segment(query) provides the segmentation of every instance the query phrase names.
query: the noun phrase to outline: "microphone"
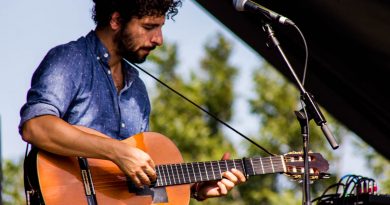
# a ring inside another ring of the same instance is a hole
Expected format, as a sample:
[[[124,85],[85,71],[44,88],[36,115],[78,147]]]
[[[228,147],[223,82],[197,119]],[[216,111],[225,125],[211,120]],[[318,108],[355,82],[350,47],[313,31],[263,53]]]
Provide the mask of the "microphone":
[[[295,23],[289,19],[283,16],[264,7],[250,0],[233,0],[233,4],[236,10],[239,11],[250,11],[256,13],[260,12],[262,14],[267,18],[270,20],[275,21],[281,24],[286,25],[295,25]]]

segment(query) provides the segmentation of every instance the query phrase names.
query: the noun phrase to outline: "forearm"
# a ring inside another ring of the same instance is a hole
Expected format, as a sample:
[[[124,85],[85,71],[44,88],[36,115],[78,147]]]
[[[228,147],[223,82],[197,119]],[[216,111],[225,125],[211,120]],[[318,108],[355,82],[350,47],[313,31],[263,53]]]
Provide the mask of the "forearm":
[[[24,123],[22,131],[23,139],[28,142],[41,149],[57,154],[67,156],[76,156],[105,159],[112,159],[114,154],[114,146],[121,142],[114,139],[102,137],[85,132],[69,124],[56,116],[46,115],[34,118]]]

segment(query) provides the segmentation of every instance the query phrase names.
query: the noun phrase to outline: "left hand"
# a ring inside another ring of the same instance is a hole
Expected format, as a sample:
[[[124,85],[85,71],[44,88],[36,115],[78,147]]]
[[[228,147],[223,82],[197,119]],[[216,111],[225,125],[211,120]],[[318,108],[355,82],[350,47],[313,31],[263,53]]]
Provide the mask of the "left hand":
[[[198,199],[196,200],[203,200],[209,198],[215,197],[226,196],[230,190],[234,188],[237,185],[242,183],[246,181],[246,178],[242,172],[234,168],[229,171],[222,173],[222,179],[217,181],[201,182],[198,185],[196,184],[192,186],[200,186],[197,188],[198,192]],[[229,153],[225,153],[222,158],[222,160],[226,160],[230,158],[230,154]]]

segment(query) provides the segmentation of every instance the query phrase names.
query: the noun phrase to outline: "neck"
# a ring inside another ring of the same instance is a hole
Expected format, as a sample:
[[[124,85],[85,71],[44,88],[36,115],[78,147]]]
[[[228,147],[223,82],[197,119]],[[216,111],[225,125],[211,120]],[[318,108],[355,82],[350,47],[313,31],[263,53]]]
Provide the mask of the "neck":
[[[247,177],[257,175],[273,173],[283,173],[287,171],[283,156],[274,156],[270,157],[257,157],[240,159],[228,160],[215,161],[172,164],[160,165],[156,166],[156,170],[158,177],[155,187],[174,185],[216,180],[222,179],[223,173],[234,168],[240,170]]]

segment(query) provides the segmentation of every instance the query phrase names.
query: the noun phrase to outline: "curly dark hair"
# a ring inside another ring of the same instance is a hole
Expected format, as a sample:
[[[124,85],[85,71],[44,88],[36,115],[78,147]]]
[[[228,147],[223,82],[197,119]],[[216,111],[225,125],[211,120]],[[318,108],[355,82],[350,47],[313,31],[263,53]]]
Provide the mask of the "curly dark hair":
[[[107,26],[111,19],[111,15],[115,12],[119,12],[121,19],[122,23],[126,23],[134,17],[141,18],[145,16],[161,16],[166,15],[166,19],[173,18],[178,13],[178,9],[182,4],[182,0],[93,0],[95,5],[92,11],[92,18],[95,22],[98,27],[102,27]]]

